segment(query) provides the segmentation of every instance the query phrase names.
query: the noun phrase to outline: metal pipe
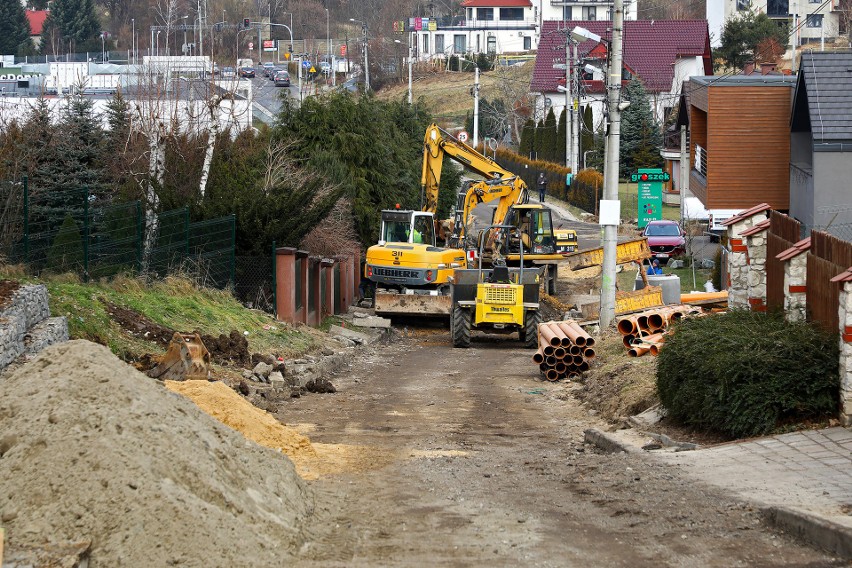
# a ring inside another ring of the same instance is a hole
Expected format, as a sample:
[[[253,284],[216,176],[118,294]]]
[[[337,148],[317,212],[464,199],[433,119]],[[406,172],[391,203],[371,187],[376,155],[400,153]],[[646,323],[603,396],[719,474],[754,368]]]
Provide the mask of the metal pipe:
[[[596,356],[595,350],[591,348],[586,348],[583,353],[583,357],[587,360],[591,360],[595,358]]]
[[[539,329],[538,330],[541,336],[552,346],[557,347],[561,345],[561,338],[557,336],[551,327],[548,323],[544,323],[539,325]]]
[[[533,355],[532,359],[536,364],[540,364],[544,362],[544,355],[540,350]]]
[[[561,360],[565,357],[567,352],[565,348],[562,347],[558,347],[554,349],[554,357]]]

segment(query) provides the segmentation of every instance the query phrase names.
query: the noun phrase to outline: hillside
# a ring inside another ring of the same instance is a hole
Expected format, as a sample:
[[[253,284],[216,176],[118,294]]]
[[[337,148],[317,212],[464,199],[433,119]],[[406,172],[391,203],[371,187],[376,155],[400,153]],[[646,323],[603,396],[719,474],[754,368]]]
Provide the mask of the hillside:
[[[412,90],[415,102],[422,102],[437,122],[449,128],[464,126],[466,113],[473,113],[474,101],[470,93],[474,83],[474,72],[459,72],[425,66],[417,66],[414,71],[414,77]],[[532,108],[532,101],[529,95],[529,86],[534,66],[533,60],[522,64],[480,73],[481,97],[490,101],[503,100],[506,108],[515,108],[517,103],[522,107]],[[376,93],[376,97],[383,100],[406,99],[408,90],[407,76],[400,84],[386,86]]]

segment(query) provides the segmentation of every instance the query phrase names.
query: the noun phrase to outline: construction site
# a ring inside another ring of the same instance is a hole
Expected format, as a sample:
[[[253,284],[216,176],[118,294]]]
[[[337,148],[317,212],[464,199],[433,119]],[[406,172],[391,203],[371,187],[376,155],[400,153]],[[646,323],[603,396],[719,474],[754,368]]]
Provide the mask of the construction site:
[[[787,525],[768,522],[767,507],[792,499],[787,487],[779,483],[757,502],[648,456],[717,445],[725,440],[658,419],[643,423],[659,404],[654,384],[655,358],[678,321],[724,312],[728,293],[679,295],[676,302],[663,301],[669,292],[649,281],[641,264],[652,256],[644,239],[627,239],[617,246],[619,267],[647,284],[643,289],[617,293],[617,329],[600,329],[591,317],[600,288],[601,249],[583,249],[558,263],[552,294],[542,294],[533,340],[477,329],[475,315],[464,348],[456,350],[460,321],[376,317],[372,309],[353,307],[325,330],[298,327],[306,348],[266,342],[263,334],[290,333],[292,326],[262,315],[247,329],[222,330],[219,336],[161,324],[119,301],[99,301],[112,328],[149,348],[145,356],[120,359],[104,345],[68,339],[64,319],[87,315],[85,309],[51,314],[45,286],[3,281],[4,354],[22,328],[22,354],[6,357],[0,385],[0,526],[3,532],[2,566],[342,566],[493,565],[846,566],[842,548],[825,549],[807,542]],[[506,281],[523,276],[507,270]]]

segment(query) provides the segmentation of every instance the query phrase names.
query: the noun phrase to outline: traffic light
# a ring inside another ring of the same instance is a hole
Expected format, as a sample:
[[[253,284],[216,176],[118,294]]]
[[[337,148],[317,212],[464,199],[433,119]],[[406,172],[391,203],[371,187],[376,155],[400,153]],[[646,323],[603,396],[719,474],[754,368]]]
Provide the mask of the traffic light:
[[[243,21],[244,28],[248,29],[251,26],[251,22],[249,18],[245,18]]]
[[[288,50],[291,54],[293,51],[293,46],[291,45],[288,46]]]

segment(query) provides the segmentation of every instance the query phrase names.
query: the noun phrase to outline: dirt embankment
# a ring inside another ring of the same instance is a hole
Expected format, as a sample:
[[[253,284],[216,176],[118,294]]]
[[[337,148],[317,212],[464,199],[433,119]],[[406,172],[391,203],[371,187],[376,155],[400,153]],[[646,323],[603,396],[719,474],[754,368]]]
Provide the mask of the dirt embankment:
[[[0,518],[6,530],[8,553],[52,542],[91,541],[91,566],[282,566],[298,544],[302,522],[311,510],[312,496],[288,459],[278,451],[263,448],[208,416],[190,401],[167,391],[161,384],[142,375],[112,355],[107,348],[82,340],[51,346],[31,362],[0,380]]]

